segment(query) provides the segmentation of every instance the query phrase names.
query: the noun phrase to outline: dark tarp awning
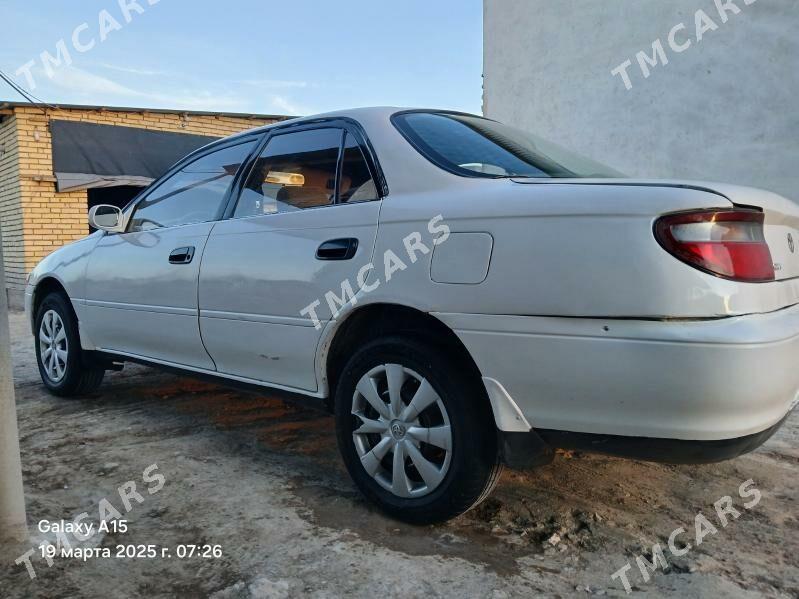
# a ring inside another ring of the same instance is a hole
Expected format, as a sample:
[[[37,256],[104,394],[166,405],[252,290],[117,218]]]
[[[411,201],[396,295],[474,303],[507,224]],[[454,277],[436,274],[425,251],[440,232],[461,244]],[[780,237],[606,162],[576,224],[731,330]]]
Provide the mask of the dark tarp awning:
[[[53,167],[57,181],[56,185],[59,192],[97,187],[132,185],[145,186],[163,174],[177,161],[194,150],[217,139],[213,137],[150,130],[141,128],[58,120],[53,120],[50,124],[52,139]]]

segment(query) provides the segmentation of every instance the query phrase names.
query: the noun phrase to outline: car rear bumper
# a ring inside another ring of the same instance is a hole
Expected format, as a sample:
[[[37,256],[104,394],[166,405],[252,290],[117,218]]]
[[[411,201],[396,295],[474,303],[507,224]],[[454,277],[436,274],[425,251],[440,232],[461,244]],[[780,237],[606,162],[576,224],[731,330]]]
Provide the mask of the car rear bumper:
[[[446,314],[435,314],[458,334],[480,369],[492,399],[499,429],[507,431],[539,430],[661,440],[712,441],[741,439],[769,430],[781,421],[797,402],[799,388],[799,305],[775,312],[709,320],[666,321]],[[515,419],[507,417],[517,407]]]

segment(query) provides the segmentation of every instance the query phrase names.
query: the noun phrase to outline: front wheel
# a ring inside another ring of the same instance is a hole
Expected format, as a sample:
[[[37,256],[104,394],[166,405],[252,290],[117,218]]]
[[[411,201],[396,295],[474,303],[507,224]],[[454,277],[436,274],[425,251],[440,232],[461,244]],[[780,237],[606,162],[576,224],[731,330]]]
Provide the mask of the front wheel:
[[[339,380],[335,400],[337,439],[347,469],[361,491],[390,515],[408,522],[422,524],[444,521],[468,510],[487,497],[495,485],[501,470],[496,430],[487,398],[478,377],[467,377],[465,367],[447,355],[447,350],[409,338],[395,337],[370,343],[352,355]]]
[[[51,293],[44,298],[37,312],[35,329],[36,333],[35,345],[38,367],[43,383],[52,394],[64,397],[83,395],[96,390],[104,378],[104,368],[92,363],[81,348],[77,320],[68,299],[62,293]]]

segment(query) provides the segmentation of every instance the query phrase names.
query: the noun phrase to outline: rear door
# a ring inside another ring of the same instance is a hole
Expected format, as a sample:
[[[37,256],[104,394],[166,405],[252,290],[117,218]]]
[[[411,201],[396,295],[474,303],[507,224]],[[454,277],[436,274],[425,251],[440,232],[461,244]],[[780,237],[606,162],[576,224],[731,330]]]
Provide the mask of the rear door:
[[[215,221],[222,216],[234,178],[258,141],[254,139],[215,147],[190,160],[154,186],[133,208],[127,231],[121,234],[106,234],[92,252],[86,272],[86,315],[82,323],[94,344],[101,349],[197,368],[213,370],[214,364],[203,347],[199,332],[197,294],[199,267],[208,236]]]
[[[323,324],[334,316],[325,296],[330,291],[341,298],[343,286],[359,289],[359,272],[370,260],[376,237],[380,204],[375,165],[367,151],[360,130],[342,121],[276,131],[268,140],[251,167],[235,207],[229,209],[230,218],[217,224],[210,235],[203,259],[199,286],[200,322],[203,341],[220,372],[288,388],[314,392],[317,388],[314,365],[316,347]],[[309,306],[319,320],[315,324]]]

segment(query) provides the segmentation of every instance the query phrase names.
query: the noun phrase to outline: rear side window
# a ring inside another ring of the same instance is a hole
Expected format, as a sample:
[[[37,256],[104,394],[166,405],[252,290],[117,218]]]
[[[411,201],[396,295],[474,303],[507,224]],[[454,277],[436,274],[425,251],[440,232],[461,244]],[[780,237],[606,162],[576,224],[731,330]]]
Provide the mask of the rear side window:
[[[277,135],[269,141],[259,157],[245,184],[233,217],[240,217],[287,212],[328,205],[334,202],[336,191],[336,174],[344,130],[335,128],[324,128]]]
[[[621,173],[533,135],[488,119],[466,115],[450,113],[415,112],[397,114],[392,119],[395,125],[414,147],[432,162],[448,171],[465,176],[494,178],[502,177],[564,178],[623,177]]]
[[[135,206],[128,232],[133,232],[216,220],[219,216],[227,193],[232,181],[240,167],[254,147],[255,140],[222,149],[208,154],[192,162],[165,180]]]
[[[339,199],[341,203],[373,200],[378,198],[378,192],[361,149],[357,141],[351,134],[347,132],[343,150],[341,176],[339,186]]]

